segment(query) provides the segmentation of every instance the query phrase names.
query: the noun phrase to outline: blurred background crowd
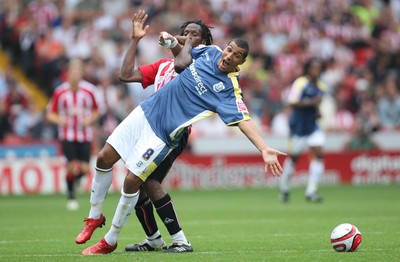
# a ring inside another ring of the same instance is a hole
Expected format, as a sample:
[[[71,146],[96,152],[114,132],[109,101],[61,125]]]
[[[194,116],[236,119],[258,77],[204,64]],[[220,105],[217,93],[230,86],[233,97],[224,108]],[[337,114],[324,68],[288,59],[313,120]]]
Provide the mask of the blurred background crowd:
[[[321,105],[321,125],[329,132],[350,132],[366,135],[376,132],[395,132],[400,130],[400,0],[191,0],[31,0],[1,0],[0,5],[0,51],[8,59],[0,69],[0,140],[6,141],[55,138],[54,126],[47,124],[44,118],[44,106],[37,103],[15,73],[17,67],[38,88],[43,96],[48,99],[58,85],[65,81],[67,64],[72,58],[79,57],[84,60],[84,78],[98,87],[99,97],[103,102],[102,116],[96,128],[100,145],[124,117],[143,99],[153,93],[151,89],[143,91],[140,84],[124,84],[118,81],[119,69],[131,35],[131,17],[136,10],[143,9],[149,13],[149,34],[140,42],[137,65],[151,63],[172,55],[158,45],[158,33],[163,30],[177,35],[181,24],[188,20],[200,19],[210,26],[214,39],[214,44],[224,47],[230,39],[241,36],[246,38],[250,44],[250,54],[241,74],[240,83],[251,114],[265,135],[287,136],[288,132],[287,117],[290,109],[285,104],[286,95],[294,79],[301,74],[304,62],[311,57],[321,57],[326,64],[321,78],[330,88]],[[194,137],[237,135],[233,128],[226,128],[218,118],[210,118],[200,122],[194,129]]]

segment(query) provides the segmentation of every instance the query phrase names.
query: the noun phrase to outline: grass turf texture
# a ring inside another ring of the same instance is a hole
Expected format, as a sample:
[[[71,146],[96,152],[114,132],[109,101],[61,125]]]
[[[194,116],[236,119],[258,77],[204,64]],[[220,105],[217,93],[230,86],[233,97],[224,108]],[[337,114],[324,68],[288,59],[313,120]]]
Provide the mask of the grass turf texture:
[[[277,189],[228,190],[210,191],[171,191],[181,224],[194,249],[194,253],[176,254],[165,254],[158,252],[140,253],[124,252],[125,245],[142,241],[145,237],[134,214],[128,220],[120,236],[118,249],[110,255],[85,257],[79,255],[84,248],[95,243],[102,238],[109,228],[120,194],[109,194],[106,201],[104,213],[107,218],[106,227],[96,230],[90,241],[83,245],[74,244],[74,239],[83,227],[83,218],[87,216],[89,208],[89,194],[79,195],[80,210],[73,212],[65,210],[65,197],[61,195],[45,196],[41,195],[1,197],[0,202],[0,261],[178,261],[399,261],[400,247],[400,189],[398,184],[387,186],[348,186],[326,187],[320,189],[325,201],[320,204],[306,202],[303,195],[304,188],[297,188],[292,191],[290,204],[279,203]],[[334,227],[343,222],[354,223],[362,233],[363,241],[360,249],[354,253],[339,253],[334,251],[330,244],[330,234]],[[163,224],[158,220],[160,230],[166,242],[170,245],[170,238]]]

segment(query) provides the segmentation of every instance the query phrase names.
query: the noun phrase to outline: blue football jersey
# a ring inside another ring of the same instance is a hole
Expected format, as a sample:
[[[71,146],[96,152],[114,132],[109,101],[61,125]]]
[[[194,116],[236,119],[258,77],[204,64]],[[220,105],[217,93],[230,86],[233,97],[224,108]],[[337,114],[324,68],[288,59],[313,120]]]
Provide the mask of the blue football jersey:
[[[222,72],[218,69],[218,62],[221,57],[222,51],[218,46],[200,46],[192,50],[193,63],[161,89],[140,104],[150,125],[155,133],[168,145],[173,146],[177,145],[184,129],[195,122],[217,113],[222,120],[227,125],[235,125],[242,121],[250,119],[247,108],[243,101],[242,92],[239,86],[237,76],[238,78],[239,71],[227,74]]]
[[[308,107],[292,107],[292,111],[289,119],[290,133],[291,135],[302,136],[307,136],[311,134],[319,128],[317,122],[319,111],[318,106],[310,106]],[[288,100],[288,104],[294,104],[306,99],[308,99],[323,95],[323,93],[327,91],[327,86],[322,82],[318,80],[317,85],[313,84],[307,77],[301,76],[294,81],[290,90]]]

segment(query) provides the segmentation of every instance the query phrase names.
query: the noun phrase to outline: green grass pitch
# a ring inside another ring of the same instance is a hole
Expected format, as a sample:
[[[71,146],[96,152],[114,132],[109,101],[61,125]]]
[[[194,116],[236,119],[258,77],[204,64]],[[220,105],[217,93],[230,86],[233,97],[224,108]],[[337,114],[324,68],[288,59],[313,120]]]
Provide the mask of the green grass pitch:
[[[383,186],[341,186],[323,187],[320,191],[325,201],[320,204],[306,202],[303,195],[304,188],[295,188],[291,195],[291,203],[283,204],[279,202],[277,188],[234,190],[188,191],[171,191],[181,224],[188,239],[193,244],[194,252],[183,254],[164,254],[159,252],[139,253],[124,252],[125,245],[144,240],[144,235],[134,214],[128,220],[120,236],[118,249],[111,254],[100,256],[83,257],[80,254],[83,249],[101,239],[109,228],[115,208],[120,194],[109,194],[106,200],[104,213],[107,218],[106,227],[97,230],[87,244],[81,245],[75,244],[74,239],[83,227],[83,218],[87,216],[89,208],[89,194],[81,194],[78,199],[81,205],[80,211],[70,212],[65,209],[65,195],[50,196],[36,195],[24,196],[0,197],[0,261],[185,261],[348,261],[400,261],[400,189],[399,184]],[[360,249],[353,253],[339,253],[334,251],[330,244],[330,234],[334,227],[343,222],[354,223],[362,233],[363,241]],[[170,238],[163,224],[158,220],[160,230],[166,242],[170,245]]]

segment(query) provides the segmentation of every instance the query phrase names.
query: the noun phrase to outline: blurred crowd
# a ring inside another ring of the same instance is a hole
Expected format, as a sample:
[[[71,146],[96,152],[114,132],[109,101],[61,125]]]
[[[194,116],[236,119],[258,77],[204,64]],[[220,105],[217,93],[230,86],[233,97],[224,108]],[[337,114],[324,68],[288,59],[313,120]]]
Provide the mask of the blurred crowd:
[[[284,136],[288,134],[287,117],[290,110],[284,102],[293,79],[302,74],[303,63],[310,57],[320,57],[326,63],[322,78],[330,88],[321,105],[321,124],[328,132],[351,132],[356,135],[368,135],[376,131],[400,131],[400,0],[191,0],[31,0],[1,0],[0,5],[0,48],[8,55],[13,67],[18,66],[49,98],[57,86],[65,80],[66,65],[73,57],[84,58],[84,78],[98,87],[100,98],[104,104],[101,120],[98,125],[98,136],[102,142],[121,120],[143,99],[151,94],[153,90],[142,90],[140,84],[123,84],[118,81],[119,69],[131,35],[131,17],[136,10],[143,9],[148,12],[150,29],[147,36],[140,42],[138,64],[152,63],[161,58],[172,55],[158,45],[158,33],[164,30],[176,35],[181,24],[188,20],[201,20],[210,26],[216,45],[223,47],[233,37],[245,37],[250,44],[250,55],[242,71],[240,81],[246,103],[263,133]],[[22,138],[51,138],[53,127],[49,126],[43,118],[43,113],[20,86],[11,69],[4,68],[0,73],[0,140],[10,133]],[[237,134],[232,128],[228,128],[217,118],[210,118],[195,125],[193,136],[226,136]]]

